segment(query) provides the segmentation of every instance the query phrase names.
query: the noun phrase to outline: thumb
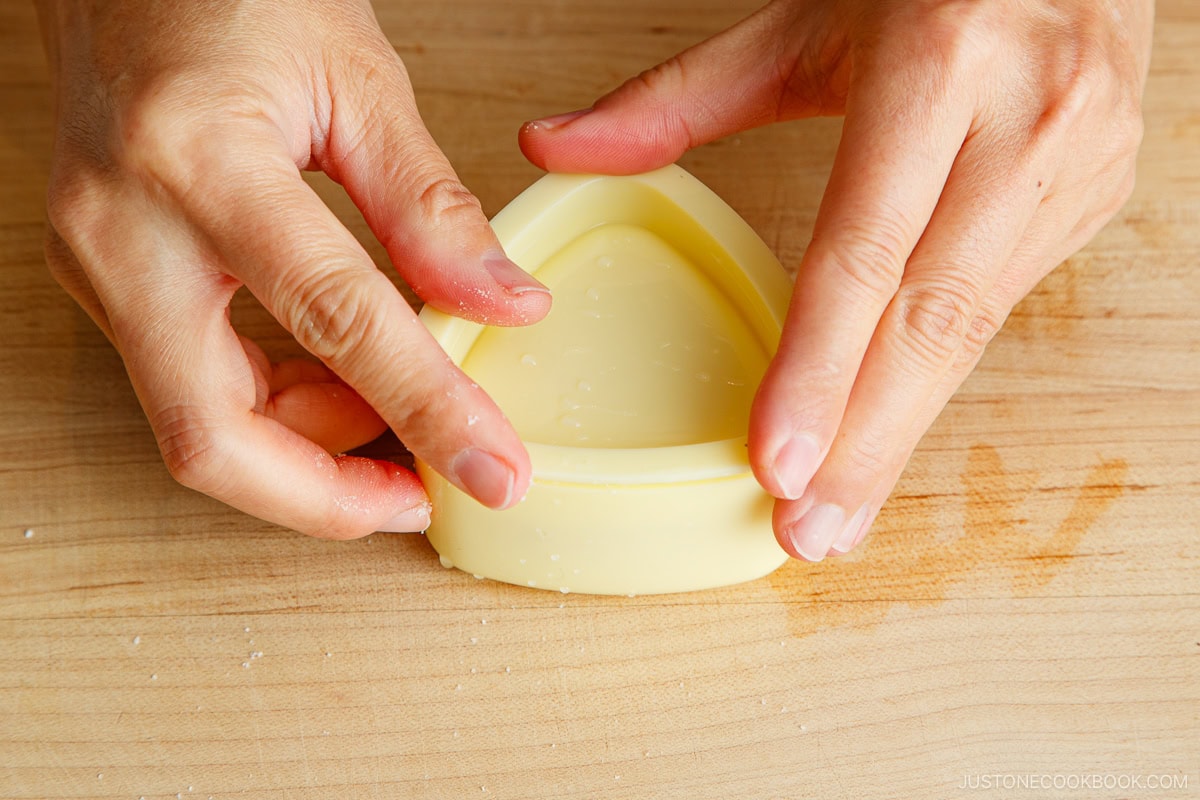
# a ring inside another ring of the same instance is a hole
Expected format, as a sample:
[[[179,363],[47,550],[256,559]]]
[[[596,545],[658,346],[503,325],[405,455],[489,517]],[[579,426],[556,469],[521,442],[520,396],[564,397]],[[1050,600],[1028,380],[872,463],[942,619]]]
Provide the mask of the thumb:
[[[800,66],[814,38],[806,21],[797,18],[796,4],[773,2],[732,27],[629,80],[587,109],[525,123],[519,134],[519,145],[529,160],[546,171],[630,174],[656,168],[677,160],[687,150],[731,134],[781,120],[813,116],[828,110],[825,70],[818,67],[803,75]]]

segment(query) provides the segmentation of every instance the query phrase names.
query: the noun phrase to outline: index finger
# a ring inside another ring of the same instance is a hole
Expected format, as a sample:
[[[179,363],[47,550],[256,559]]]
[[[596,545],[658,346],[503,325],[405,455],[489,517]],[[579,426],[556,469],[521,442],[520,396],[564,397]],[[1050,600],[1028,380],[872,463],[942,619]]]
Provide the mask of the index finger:
[[[850,87],[844,129],[810,243],[801,262],[779,349],[760,387],[752,413],[750,433],[751,462],[762,485],[777,498],[800,498],[834,440],[854,382],[878,321],[897,290],[907,262],[930,219],[972,119],[973,103],[958,90],[940,83],[936,71],[923,63],[900,75],[882,62],[862,65]]]

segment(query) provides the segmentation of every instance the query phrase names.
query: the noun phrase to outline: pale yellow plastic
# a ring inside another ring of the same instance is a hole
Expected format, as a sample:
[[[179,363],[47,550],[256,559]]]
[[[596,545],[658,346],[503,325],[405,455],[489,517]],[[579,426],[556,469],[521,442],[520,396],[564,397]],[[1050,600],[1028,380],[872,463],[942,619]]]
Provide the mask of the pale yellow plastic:
[[[533,484],[525,500],[510,510],[494,511],[481,506],[419,461],[417,467],[434,504],[428,538],[445,563],[482,577],[549,590],[605,594],[648,594],[698,590],[759,578],[787,559],[771,532],[772,501],[754,479],[747,461],[746,430],[752,396],[779,337],[791,285],[779,263],[750,227],[714,193],[678,166],[645,174],[626,177],[551,175],[542,178],[501,211],[491,222],[508,256],[554,291],[554,306],[545,321],[523,328],[487,328],[426,308],[419,316],[449,355],[494,398],[525,441],[533,466]]]

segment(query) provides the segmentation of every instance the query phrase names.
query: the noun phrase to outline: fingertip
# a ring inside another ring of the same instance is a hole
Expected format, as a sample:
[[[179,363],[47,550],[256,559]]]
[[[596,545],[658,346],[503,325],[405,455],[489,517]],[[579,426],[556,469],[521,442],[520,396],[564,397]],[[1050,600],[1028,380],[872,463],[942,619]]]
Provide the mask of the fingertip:
[[[336,524],[315,528],[296,528],[302,532],[315,537],[336,540],[349,540],[361,538],[375,532],[418,532],[428,528],[431,505],[423,485],[414,472],[392,462],[355,456],[336,456],[330,460],[335,470],[337,488],[333,501],[338,514]]]
[[[684,125],[676,118],[654,108],[646,108],[624,102],[618,91],[593,108],[526,122],[518,132],[518,144],[525,157],[536,166],[550,172],[627,175],[645,172],[673,163],[693,144]]]
[[[812,410],[798,417],[797,397],[804,389],[803,384],[787,377],[783,356],[777,356],[761,382],[751,409],[748,445],[751,466],[759,482],[768,493],[782,500],[795,500],[803,496],[828,453],[829,429],[827,425],[813,425]]]
[[[815,436],[807,433],[794,433],[784,436],[778,445],[759,447],[754,464],[755,473],[763,487],[774,497],[787,500],[799,499],[807,489],[810,482],[820,466],[823,455],[822,448]]]
[[[541,320],[548,314],[552,303],[551,290],[511,260],[501,250],[490,250],[483,255],[482,262],[485,270],[499,288],[505,302],[498,303],[497,311],[508,311],[512,313],[497,315],[496,324],[525,325]]]
[[[414,291],[429,305],[445,313],[482,324],[510,327],[528,325],[541,320],[548,314],[552,305],[552,294],[548,288],[505,256],[497,247],[485,251],[479,261],[480,268],[473,270],[449,270],[428,272],[426,282],[412,282]]]
[[[593,107],[586,108],[542,118],[525,123],[523,127],[535,131],[554,131],[561,130],[569,124],[593,112]]]
[[[587,108],[525,122],[518,131],[518,146],[529,161],[543,170],[550,171],[547,161],[548,151],[553,149],[553,137],[562,133],[570,123],[583,117],[591,112],[593,108]]]
[[[520,502],[528,491],[530,481],[528,469],[519,464],[513,464],[507,459],[481,448],[471,447],[457,454],[452,462],[450,469],[455,482],[465,491],[485,506],[498,510],[507,509]]]
[[[814,492],[808,491],[799,500],[777,500],[773,521],[776,538],[782,548],[792,557],[813,563],[819,562],[831,556],[843,555],[849,552],[864,538],[873,518],[869,504],[864,504],[850,515],[841,504],[819,500]]]
[[[863,540],[869,531],[874,520],[874,516],[869,510],[869,505],[864,505],[849,522],[831,546],[828,555],[833,556],[845,555],[854,550]]]
[[[431,522],[431,504],[427,502],[421,502],[416,505],[397,514],[379,526],[377,531],[384,533],[419,533],[427,530]]]

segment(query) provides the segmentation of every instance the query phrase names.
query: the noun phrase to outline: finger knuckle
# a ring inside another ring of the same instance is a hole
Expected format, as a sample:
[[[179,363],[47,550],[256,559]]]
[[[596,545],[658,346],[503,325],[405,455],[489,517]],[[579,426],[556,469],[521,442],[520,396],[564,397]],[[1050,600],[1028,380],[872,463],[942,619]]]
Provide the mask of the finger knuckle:
[[[972,317],[962,342],[961,349],[968,357],[973,358],[979,355],[992,340],[1003,326],[1006,315],[986,305],[978,310]]]
[[[1096,70],[1077,65],[1071,71],[1051,112],[1046,115],[1048,131],[1053,134],[1064,135],[1085,123],[1098,103],[1097,97],[1104,93],[1103,79]]]
[[[447,413],[450,407],[459,400],[459,392],[454,386],[437,380],[437,370],[428,365],[409,364],[397,377],[394,390],[383,405],[388,411],[388,422],[404,439],[427,437],[450,439],[446,421],[457,416]]]
[[[165,466],[174,479],[184,486],[214,496],[220,493],[228,457],[216,425],[207,420],[200,410],[184,406],[165,409],[151,420]]]
[[[612,96],[661,107],[663,113],[650,115],[642,122],[646,125],[640,135],[643,141],[657,143],[676,159],[685,149],[702,144],[706,140],[701,131],[716,126],[721,115],[710,103],[706,94],[695,90],[696,81],[690,74],[689,62],[677,55],[627,80]],[[686,99],[687,113],[679,112],[679,103],[662,105],[662,98]],[[606,98],[597,105],[605,104]]]
[[[896,299],[900,332],[909,350],[929,364],[943,364],[952,359],[970,332],[976,315],[976,298],[964,285],[955,283],[936,287],[922,287],[901,292]]]
[[[1114,144],[1118,159],[1129,162],[1133,161],[1143,141],[1145,132],[1145,122],[1139,108],[1118,115],[1113,136]]]
[[[230,77],[201,84],[199,80],[152,83],[138,88],[115,113],[111,135],[111,161],[115,171],[152,190],[161,190],[180,199],[209,173],[219,169],[241,153],[231,147],[230,142],[238,138],[244,146],[271,135],[270,115],[259,91],[232,83]]]
[[[873,429],[858,430],[853,437],[847,437],[842,444],[839,459],[848,469],[850,475],[863,476],[859,479],[868,484],[874,483],[872,479],[885,474],[889,465],[890,438],[882,433]]]
[[[45,229],[43,243],[43,250],[46,263],[51,274],[61,285],[63,278],[79,271],[78,262],[72,249],[59,232],[57,228],[53,223],[48,223]]]
[[[284,323],[302,347],[337,370],[336,364],[342,363],[378,330],[379,323],[368,275],[341,269],[319,269],[294,284],[283,304],[287,310]]]
[[[979,71],[998,52],[1008,26],[1003,25],[994,4],[980,3],[969,0],[943,0],[934,3],[895,4],[889,25],[877,33],[881,59],[900,48],[902,58],[897,63],[911,65],[907,79],[915,81],[921,86],[921,91],[933,97],[943,97],[966,85],[974,82]],[[907,31],[908,36],[894,37],[891,30]]]
[[[52,225],[47,225],[43,248],[45,259],[49,273],[58,285],[79,302],[84,303],[89,296],[94,297],[94,292],[89,279],[72,249]]]
[[[687,84],[686,78],[687,70],[684,61],[677,55],[669,58],[653,67],[642,72],[630,80],[629,87],[633,90],[643,92],[651,96],[670,95],[675,93]]]
[[[481,203],[469,189],[457,178],[449,176],[437,176],[425,181],[417,196],[421,208],[427,218],[436,226],[446,221],[460,220],[464,215],[475,216],[482,214]]]
[[[46,214],[50,230],[64,242],[72,241],[83,235],[86,229],[97,221],[97,211],[103,207],[100,188],[93,177],[85,170],[72,171],[56,170],[47,187],[46,202]]]
[[[1072,129],[1093,119],[1113,120],[1118,117],[1126,117],[1130,99],[1105,48],[1092,37],[1086,36],[1069,37],[1072,45],[1055,53],[1044,80],[1050,99],[1050,110],[1045,116],[1045,126],[1049,131],[1056,132]]]
[[[47,195],[47,220],[43,241],[43,252],[48,271],[57,284],[81,304],[85,297],[95,296],[88,270],[94,268],[94,263],[84,264],[78,254],[96,253],[91,243],[106,229],[106,217],[97,196],[81,178],[52,182]]]
[[[164,180],[172,174],[172,166],[187,160],[192,150],[185,139],[194,129],[187,112],[188,100],[177,90],[168,90],[163,87],[147,87],[121,107],[114,120],[115,129],[112,136],[112,160],[118,171],[137,177]]]
[[[870,223],[853,223],[841,228],[837,241],[822,242],[814,240],[822,270],[830,270],[839,290],[854,293],[875,304],[892,297],[898,289],[909,250],[907,228],[888,215]]]
[[[932,42],[937,53],[941,56],[941,63],[948,73],[959,75],[970,74],[992,54],[1000,39],[1000,32],[1006,28],[997,17],[995,4],[980,3],[969,0],[950,0],[935,4],[929,12],[924,33],[927,42]]]

